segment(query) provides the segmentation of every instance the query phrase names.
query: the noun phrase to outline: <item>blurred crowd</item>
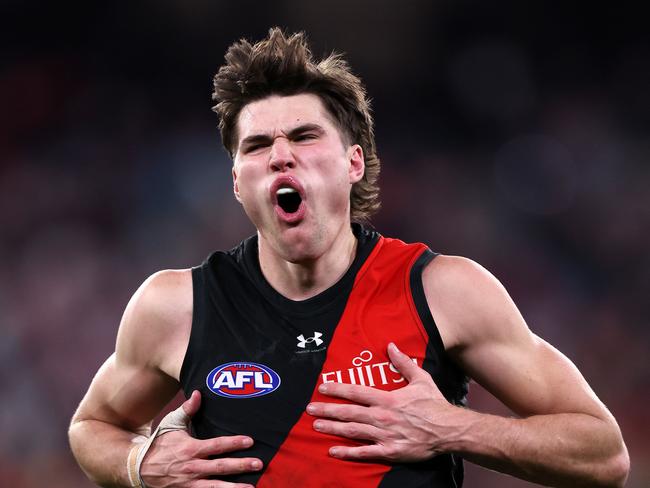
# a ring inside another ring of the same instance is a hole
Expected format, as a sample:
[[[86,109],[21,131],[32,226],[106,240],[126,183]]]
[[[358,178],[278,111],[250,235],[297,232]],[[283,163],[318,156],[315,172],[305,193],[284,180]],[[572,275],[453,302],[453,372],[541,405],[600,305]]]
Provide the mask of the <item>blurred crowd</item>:
[[[35,19],[27,7],[8,1],[2,16],[14,24],[4,35],[0,81],[0,333],[0,486],[18,488],[47,487],[90,487],[67,449],[66,426],[95,372],[112,351],[122,310],[143,279],[159,269],[196,266],[214,249],[229,249],[254,231],[231,192],[230,160],[220,145],[216,116],[209,111],[211,79],[228,44],[240,37],[261,38],[270,24],[308,30],[318,53],[343,50],[366,82],[374,102],[379,154],[382,159],[382,209],[372,223],[383,234],[426,243],[439,252],[469,256],[489,269],[505,284],[533,331],[569,355],[617,418],[632,456],[631,488],[650,486],[650,429],[646,414],[650,400],[650,299],[650,134],[650,43],[637,33],[634,12],[601,12],[555,11],[549,6],[476,8],[467,2],[414,2],[414,6],[368,12],[357,5],[349,10],[367,13],[365,30],[355,37],[331,21],[337,16],[303,4],[296,12],[287,1],[278,3],[278,12],[264,5],[261,20],[247,22],[242,7],[198,2],[147,3],[116,13],[87,5],[71,16],[43,7]],[[523,487],[532,485],[468,466],[467,487]],[[471,385],[470,407],[508,414],[477,385]],[[210,16],[238,19],[231,25],[207,22]]]

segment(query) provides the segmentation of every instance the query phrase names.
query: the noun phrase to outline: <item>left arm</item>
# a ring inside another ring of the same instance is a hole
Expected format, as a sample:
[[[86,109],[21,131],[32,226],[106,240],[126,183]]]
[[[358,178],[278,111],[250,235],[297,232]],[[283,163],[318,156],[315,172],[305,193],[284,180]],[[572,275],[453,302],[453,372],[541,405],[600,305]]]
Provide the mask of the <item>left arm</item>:
[[[416,461],[447,452],[455,452],[478,464],[534,482],[555,486],[623,486],[629,470],[629,459],[617,423],[572,363],[558,351],[530,331],[506,291],[494,277],[481,267],[466,259],[440,256],[429,265],[423,276],[428,301],[448,351],[470,375],[522,418],[507,418],[475,412],[451,405],[444,398],[429,375],[393,347],[389,347],[390,359],[410,383],[405,387],[390,393],[356,385],[329,384],[320,386],[329,394],[349,399],[358,405],[312,404],[307,412],[334,420],[316,420],[314,427],[321,431],[374,442],[368,446],[350,448],[339,446],[332,449],[333,456],[349,459],[380,459],[392,461]]]

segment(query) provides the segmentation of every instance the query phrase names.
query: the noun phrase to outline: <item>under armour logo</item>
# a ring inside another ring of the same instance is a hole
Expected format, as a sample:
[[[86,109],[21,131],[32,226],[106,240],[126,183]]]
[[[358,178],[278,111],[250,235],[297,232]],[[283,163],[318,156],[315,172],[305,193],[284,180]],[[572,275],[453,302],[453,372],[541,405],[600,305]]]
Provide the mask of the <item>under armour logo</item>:
[[[323,342],[323,340],[319,338],[323,336],[323,334],[319,332],[314,332],[314,336],[306,339],[305,338],[303,334],[297,336],[298,341],[297,347],[304,348],[305,348],[307,343],[311,343],[314,342],[316,346],[320,346]]]

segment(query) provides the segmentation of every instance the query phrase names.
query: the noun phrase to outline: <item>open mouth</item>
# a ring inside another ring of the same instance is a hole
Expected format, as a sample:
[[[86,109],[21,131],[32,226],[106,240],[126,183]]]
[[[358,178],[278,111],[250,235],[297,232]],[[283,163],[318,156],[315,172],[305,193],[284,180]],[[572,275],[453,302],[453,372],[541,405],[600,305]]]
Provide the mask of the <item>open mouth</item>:
[[[277,177],[270,187],[270,197],[271,201],[274,206],[276,215],[280,220],[286,224],[293,226],[298,224],[304,220],[307,210],[306,206],[304,189],[298,180],[293,175],[282,175]]]
[[[285,187],[277,190],[277,201],[282,210],[288,214],[293,214],[299,209],[302,199],[298,191],[292,188]]]

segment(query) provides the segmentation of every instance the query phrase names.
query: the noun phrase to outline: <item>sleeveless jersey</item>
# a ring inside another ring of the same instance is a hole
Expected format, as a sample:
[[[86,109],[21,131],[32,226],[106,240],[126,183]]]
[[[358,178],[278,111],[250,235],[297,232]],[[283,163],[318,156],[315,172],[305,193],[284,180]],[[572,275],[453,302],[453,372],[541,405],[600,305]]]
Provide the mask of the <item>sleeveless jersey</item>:
[[[256,235],[228,252],[214,252],[200,267],[192,268],[194,307],[192,329],[180,376],[182,387],[187,398],[195,388],[201,391],[202,407],[192,420],[192,435],[202,439],[228,435],[247,435],[255,439],[253,448],[223,455],[227,457],[259,457],[264,463],[263,471],[219,478],[227,481],[252,483],[260,488],[389,487],[461,487],[463,477],[462,462],[458,456],[447,453],[419,463],[391,463],[346,461],[330,457],[327,450],[334,445],[362,445],[364,441],[354,441],[318,432],[313,429],[314,418],[304,411],[310,401],[344,402],[321,394],[316,390],[322,382],[339,382],[365,385],[384,390],[393,390],[404,386],[406,381],[388,360],[387,345],[391,341],[429,373],[448,401],[465,406],[468,378],[449,360],[426,301],[421,278],[422,270],[436,256],[423,244],[406,244],[401,241],[384,237],[355,224],[353,230],[358,241],[356,257],[346,274],[332,287],[307,300],[293,301],[278,293],[264,278],[259,265]]]

